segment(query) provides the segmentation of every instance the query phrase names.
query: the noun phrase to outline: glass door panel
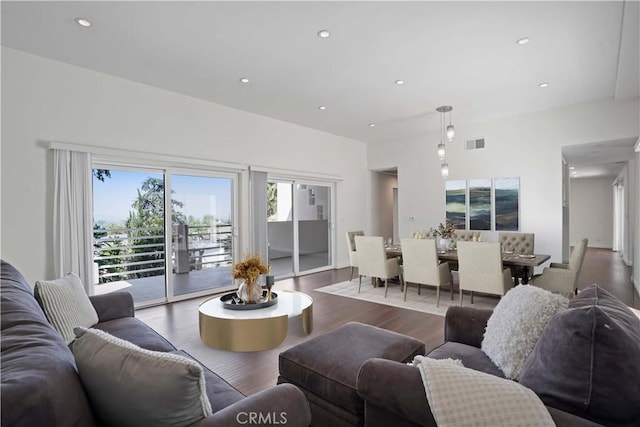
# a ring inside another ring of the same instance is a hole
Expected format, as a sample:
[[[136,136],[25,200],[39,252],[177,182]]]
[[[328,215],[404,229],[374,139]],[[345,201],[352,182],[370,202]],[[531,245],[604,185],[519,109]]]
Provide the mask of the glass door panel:
[[[277,277],[292,276],[295,270],[294,261],[294,256],[295,250],[294,246],[293,199],[293,182],[273,181],[267,181],[267,228],[268,250],[268,261],[271,267],[270,273]]]
[[[331,257],[331,231],[330,227],[331,203],[331,187],[324,185],[296,184],[296,214],[298,246],[298,272],[306,272],[330,266],[332,262]]]
[[[172,273],[173,296],[180,296],[215,289],[233,287],[231,268],[233,260],[233,202],[233,182],[232,178],[171,174],[172,224]]]
[[[164,233],[165,201],[164,173],[114,169],[93,169],[94,237],[94,273],[98,280],[94,290],[97,295],[125,289],[131,293],[136,304],[166,300],[165,271],[165,237]]]

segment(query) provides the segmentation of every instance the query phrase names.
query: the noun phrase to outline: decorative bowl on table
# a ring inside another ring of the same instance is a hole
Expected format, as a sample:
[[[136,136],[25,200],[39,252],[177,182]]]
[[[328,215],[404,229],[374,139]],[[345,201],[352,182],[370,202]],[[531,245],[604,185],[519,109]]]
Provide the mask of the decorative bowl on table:
[[[251,310],[264,308],[272,306],[276,304],[278,300],[278,296],[275,292],[271,292],[271,299],[267,299],[268,295],[269,294],[267,290],[263,290],[263,296],[258,302],[254,303],[244,303],[238,296],[236,292],[231,293],[223,295],[220,299],[225,309],[236,310]]]

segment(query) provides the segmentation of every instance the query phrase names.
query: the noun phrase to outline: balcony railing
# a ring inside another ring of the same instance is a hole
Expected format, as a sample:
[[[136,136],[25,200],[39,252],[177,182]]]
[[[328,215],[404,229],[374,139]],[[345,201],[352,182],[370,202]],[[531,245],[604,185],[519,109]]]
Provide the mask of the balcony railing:
[[[165,236],[163,227],[149,227],[145,228],[114,228],[94,230],[94,263],[98,265],[98,283],[161,275],[165,274]],[[188,273],[189,271],[228,265],[232,262],[232,223],[217,223],[210,225],[193,225],[179,224],[173,226],[170,257],[173,273]]]

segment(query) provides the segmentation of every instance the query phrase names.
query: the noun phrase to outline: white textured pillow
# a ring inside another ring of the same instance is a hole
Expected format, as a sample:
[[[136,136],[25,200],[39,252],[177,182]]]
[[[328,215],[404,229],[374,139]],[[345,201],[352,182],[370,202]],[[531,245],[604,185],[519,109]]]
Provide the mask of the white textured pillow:
[[[79,276],[70,272],[66,277],[50,281],[37,281],[35,285],[34,294],[39,301],[48,320],[62,335],[67,345],[75,339],[74,327],[91,327],[98,323],[98,316],[83,287]]]
[[[523,366],[541,335],[549,319],[568,306],[568,299],[561,295],[555,294],[532,285],[521,285],[509,290],[498,303],[488,321],[481,347],[482,351],[501,369],[507,378],[517,380]]]
[[[186,357],[170,353],[147,350],[97,329],[75,328],[78,338],[73,342],[72,349],[78,369],[78,373],[92,405],[103,425],[124,426],[185,426],[190,425],[212,414],[212,408],[206,393],[206,386],[203,368],[199,363]]]
[[[531,390],[516,382],[464,367],[449,360],[440,360],[422,356],[416,356],[417,366],[420,371],[428,403],[437,425],[441,427],[480,426],[523,426],[550,427],[555,425],[548,411],[538,396]]]

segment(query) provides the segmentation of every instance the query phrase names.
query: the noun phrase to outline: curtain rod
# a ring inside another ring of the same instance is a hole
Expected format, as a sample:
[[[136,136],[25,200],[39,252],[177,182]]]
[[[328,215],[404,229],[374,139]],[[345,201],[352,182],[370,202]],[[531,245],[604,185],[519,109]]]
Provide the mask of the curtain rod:
[[[248,170],[248,165],[244,164],[229,162],[216,161],[192,157],[135,151],[77,144],[53,141],[49,141],[49,149],[56,149],[90,153],[98,157],[121,158],[132,159],[136,160],[157,161],[173,165],[192,165],[225,168],[225,169],[244,170]]]

